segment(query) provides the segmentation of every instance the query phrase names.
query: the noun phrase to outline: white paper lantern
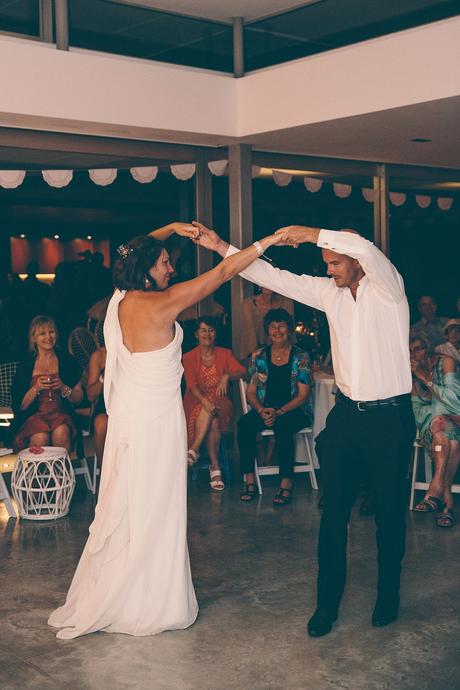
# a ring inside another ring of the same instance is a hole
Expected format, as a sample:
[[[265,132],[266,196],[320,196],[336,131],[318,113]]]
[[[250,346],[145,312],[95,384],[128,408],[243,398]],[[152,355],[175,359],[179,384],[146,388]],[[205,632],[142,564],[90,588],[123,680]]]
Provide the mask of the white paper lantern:
[[[364,198],[367,202],[372,203],[374,202],[374,189],[372,188],[362,188],[362,194]]]
[[[11,189],[16,188],[21,185],[25,177],[25,171],[5,170],[0,172],[0,186],[4,188]]]
[[[437,200],[437,204],[440,209],[444,211],[450,210],[452,206],[453,202],[453,198],[445,198],[439,197]]]
[[[391,192],[390,191],[389,196],[391,203],[395,206],[399,206],[403,205],[406,201],[406,194],[404,193]]]
[[[416,202],[419,207],[424,209],[429,207],[431,203],[431,198],[430,196],[422,195],[416,195],[415,200],[416,198]]]
[[[227,159],[223,160],[212,161],[208,162],[208,167],[211,173],[216,176],[222,176],[226,173],[228,165],[228,160]]]
[[[158,172],[158,166],[144,166],[142,167],[136,167],[130,168],[130,172],[134,180],[140,183],[149,183],[156,179]]]
[[[61,188],[66,186],[72,181],[73,177],[73,170],[43,170],[42,173],[43,178],[49,186],[57,188]]]
[[[188,163],[186,164],[171,165],[170,168],[173,175],[178,179],[182,181],[185,181],[192,178],[195,173],[196,167],[195,163]]]
[[[336,196],[340,198],[346,198],[351,195],[352,190],[352,186],[347,184],[335,183],[333,183],[333,189]]]
[[[292,175],[284,172],[283,171],[273,170],[272,175],[274,182],[279,186],[284,187],[289,185],[292,180]]]
[[[319,191],[322,187],[323,183],[322,179],[311,178],[306,176],[305,178],[304,176],[304,184],[306,188],[309,192],[315,193]]]
[[[96,184],[100,186],[106,186],[111,184],[116,179],[117,175],[117,169],[92,169],[88,171],[90,179]]]

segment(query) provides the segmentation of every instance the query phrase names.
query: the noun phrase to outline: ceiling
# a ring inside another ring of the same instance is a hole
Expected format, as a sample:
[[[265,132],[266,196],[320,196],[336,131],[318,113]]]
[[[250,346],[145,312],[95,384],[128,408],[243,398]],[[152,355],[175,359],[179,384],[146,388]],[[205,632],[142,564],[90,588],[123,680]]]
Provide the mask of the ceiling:
[[[246,22],[265,18],[301,7],[323,1],[324,0],[306,0],[302,2],[298,0],[192,0],[136,0],[114,0],[126,4],[132,4],[173,13],[227,23],[231,23],[233,17],[244,17]]]
[[[291,153],[382,162],[460,169],[460,96],[345,118],[341,118],[278,131],[259,134],[242,139],[257,149]],[[414,138],[431,139],[427,143],[412,142]]]

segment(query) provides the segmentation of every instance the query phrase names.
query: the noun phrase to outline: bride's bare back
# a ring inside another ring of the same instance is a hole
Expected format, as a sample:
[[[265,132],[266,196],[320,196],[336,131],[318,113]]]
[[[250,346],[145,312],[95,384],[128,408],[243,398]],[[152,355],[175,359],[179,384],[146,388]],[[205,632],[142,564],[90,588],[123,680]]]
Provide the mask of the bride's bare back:
[[[147,352],[163,348],[171,342],[174,336],[174,330],[175,310],[168,309],[168,291],[157,292],[128,291],[119,305],[119,320],[123,338],[123,343],[130,352]]]

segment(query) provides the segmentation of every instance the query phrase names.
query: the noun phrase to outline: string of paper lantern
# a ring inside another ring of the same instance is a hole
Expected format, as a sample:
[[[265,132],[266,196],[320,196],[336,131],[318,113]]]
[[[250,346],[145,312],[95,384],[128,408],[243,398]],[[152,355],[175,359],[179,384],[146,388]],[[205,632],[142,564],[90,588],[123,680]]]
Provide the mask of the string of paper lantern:
[[[74,174],[74,170],[42,170],[41,174],[45,182],[49,185],[56,188],[62,188],[70,184]],[[157,178],[159,170],[158,166],[130,167],[129,172],[134,180],[142,184],[151,183]],[[24,181],[27,171],[3,170],[0,174],[0,187],[7,189],[14,189],[20,186]],[[107,186],[113,183],[117,177],[118,169],[89,169],[88,174],[93,183],[100,186]],[[178,180],[185,181],[190,179],[196,174],[196,165],[192,163],[170,165],[170,171]],[[272,180],[280,187],[288,186],[292,181],[293,175],[282,170],[272,169]],[[228,173],[228,159],[207,162],[211,173],[216,176],[222,176]],[[306,190],[311,193],[318,193],[322,188],[325,180],[305,175],[303,180]],[[353,189],[351,185],[335,182],[331,184],[335,195],[339,198],[348,198],[351,194]],[[389,192],[390,203],[397,207],[405,204],[408,194],[397,192]],[[436,202],[438,208],[443,211],[449,211],[453,204],[453,198],[447,197],[437,197]],[[425,209],[431,205],[433,196],[416,194],[414,199],[420,208]],[[363,187],[361,191],[363,198],[369,203],[374,203],[375,193],[373,188]],[[252,165],[251,172],[252,178],[257,178],[261,173],[261,166]]]

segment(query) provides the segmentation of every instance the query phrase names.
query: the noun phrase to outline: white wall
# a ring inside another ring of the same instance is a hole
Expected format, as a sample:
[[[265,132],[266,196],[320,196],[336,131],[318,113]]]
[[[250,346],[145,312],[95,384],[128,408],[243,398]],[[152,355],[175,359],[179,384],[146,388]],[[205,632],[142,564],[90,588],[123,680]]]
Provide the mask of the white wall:
[[[145,138],[149,132],[157,139],[179,132],[222,137],[220,144],[231,138],[392,108],[460,94],[460,17],[457,17],[263,70],[237,80],[230,76],[201,70],[81,50],[57,51],[54,46],[32,41],[0,36],[0,58],[2,69],[0,96],[0,125],[44,128],[74,131],[78,123],[86,124],[86,131],[91,131],[92,123],[104,123],[115,132],[128,137],[131,128],[142,132]]]
[[[238,136],[243,136],[388,109],[452,96],[460,94],[460,17],[451,19],[396,33],[263,70],[238,80]]]
[[[2,69],[0,92],[0,124],[11,124],[11,116],[36,116],[97,123],[101,122],[128,127],[233,135],[236,127],[236,85],[234,77],[200,70],[81,50],[59,51],[54,46],[28,40],[0,37],[0,62]]]

